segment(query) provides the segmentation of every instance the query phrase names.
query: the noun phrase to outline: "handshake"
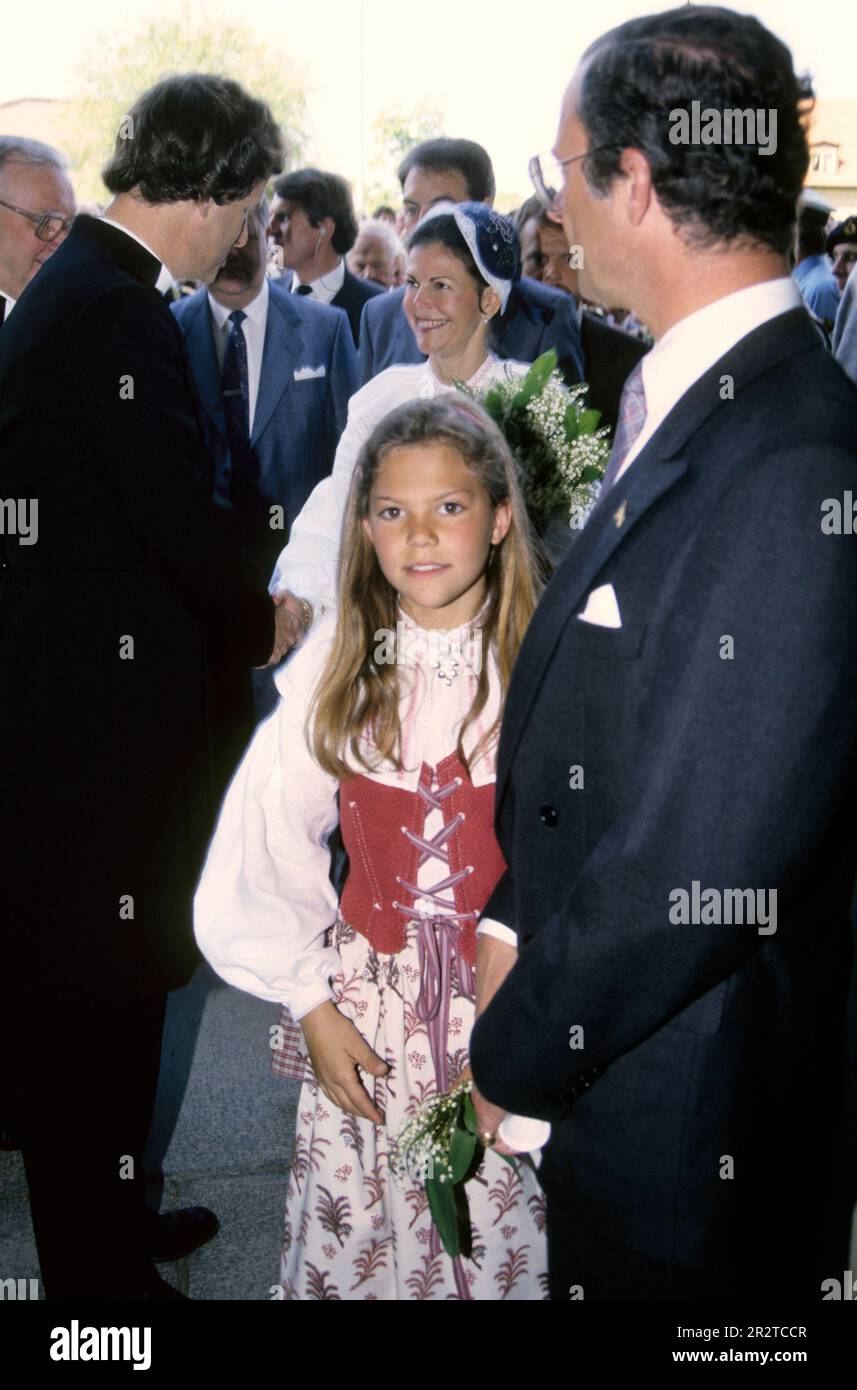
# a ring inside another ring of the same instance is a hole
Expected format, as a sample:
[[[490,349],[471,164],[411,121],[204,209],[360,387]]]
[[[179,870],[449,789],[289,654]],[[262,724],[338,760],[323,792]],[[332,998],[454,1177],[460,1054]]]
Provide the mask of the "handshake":
[[[307,600],[296,596],[287,590],[271,595],[275,608],[275,625],[274,648],[271,656],[264,666],[257,668],[263,670],[278,665],[295,645],[305,636],[312,622],[314,610]]]

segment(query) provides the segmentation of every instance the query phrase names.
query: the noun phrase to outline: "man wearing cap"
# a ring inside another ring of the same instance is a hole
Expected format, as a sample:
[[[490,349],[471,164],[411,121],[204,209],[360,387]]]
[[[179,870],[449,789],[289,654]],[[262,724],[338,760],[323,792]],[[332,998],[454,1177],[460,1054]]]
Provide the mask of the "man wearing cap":
[[[834,356],[851,380],[857,383],[857,271],[852,271],[843,293],[832,336],[832,345]]]
[[[833,275],[828,257],[825,253],[826,239],[825,230],[832,207],[813,192],[807,189],[799,199],[795,246],[795,265],[792,273],[811,312],[822,320],[828,332],[832,329],[840,300],[840,287]]]
[[[840,294],[844,293],[846,284],[851,271],[857,262],[857,217],[851,216],[833,226],[828,236],[826,249],[833,262],[832,273],[839,287]]]

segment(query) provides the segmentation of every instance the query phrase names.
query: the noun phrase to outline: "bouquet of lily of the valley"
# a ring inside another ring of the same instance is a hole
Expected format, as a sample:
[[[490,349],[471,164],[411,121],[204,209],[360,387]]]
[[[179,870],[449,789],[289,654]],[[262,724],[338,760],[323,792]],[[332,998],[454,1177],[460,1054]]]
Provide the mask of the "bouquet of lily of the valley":
[[[390,1174],[401,1188],[410,1187],[415,1181],[424,1183],[430,1213],[445,1252],[451,1257],[470,1254],[472,1239],[464,1185],[478,1170],[484,1154],[471,1095],[472,1083],[468,1078],[448,1092],[430,1098],[420,1106],[393,1143],[389,1157]],[[516,1160],[501,1154],[505,1161],[515,1166]]]
[[[582,401],[587,389],[586,383],[568,388],[557,369],[557,354],[553,348],[538,358],[523,378],[501,380],[474,396],[502,430],[518,465],[519,479],[532,524],[539,536],[544,536],[550,522],[561,515],[571,527],[580,527],[597,497],[598,485],[606,467],[610,451],[608,427],[599,427],[600,411],[585,408]]]

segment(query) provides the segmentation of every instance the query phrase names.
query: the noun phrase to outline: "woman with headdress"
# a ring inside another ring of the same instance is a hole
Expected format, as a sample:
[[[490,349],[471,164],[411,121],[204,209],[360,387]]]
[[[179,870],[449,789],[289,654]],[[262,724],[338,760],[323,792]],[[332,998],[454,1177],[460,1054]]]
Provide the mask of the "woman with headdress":
[[[297,598],[296,612],[305,630],[315,617],[335,606],[337,564],[345,507],[357,457],[376,424],[394,408],[412,399],[431,399],[462,384],[478,394],[494,379],[525,374],[529,365],[496,358],[487,344],[490,319],[504,310],[513,285],[520,274],[520,245],[513,223],[482,203],[437,203],[410,237],[404,310],[426,363],[391,366],[369,381],[350,401],[348,421],[337,451],[331,476],[320,481],[291,527],[290,540],[281,553],[274,571],[272,590]]]

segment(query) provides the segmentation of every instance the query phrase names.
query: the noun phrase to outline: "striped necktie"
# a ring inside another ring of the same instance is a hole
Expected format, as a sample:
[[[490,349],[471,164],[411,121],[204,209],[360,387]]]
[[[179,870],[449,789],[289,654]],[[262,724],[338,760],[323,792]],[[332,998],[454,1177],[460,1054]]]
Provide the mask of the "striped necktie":
[[[643,428],[647,417],[647,411],[641,360],[634,368],[626,380],[620,403],[618,420],[610,457],[602,482],[600,496],[604,496],[614,484],[621,467]]]
[[[250,445],[249,414],[249,380],[246,342],[242,325],[246,315],[242,309],[230,312],[229,319],[232,325],[222,366],[221,383],[231,456],[231,500],[240,509],[247,501],[251,491],[253,479],[253,463]]]

